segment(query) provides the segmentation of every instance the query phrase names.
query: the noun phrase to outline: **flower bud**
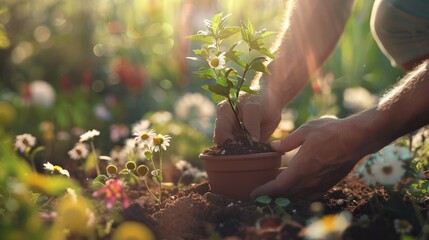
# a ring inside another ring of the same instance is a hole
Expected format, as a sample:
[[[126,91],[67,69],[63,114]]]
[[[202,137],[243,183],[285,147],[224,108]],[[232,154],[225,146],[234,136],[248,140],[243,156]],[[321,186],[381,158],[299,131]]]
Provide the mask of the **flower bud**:
[[[149,171],[149,168],[145,165],[140,165],[137,169],[136,171],[138,175],[143,177],[147,175]]]
[[[116,174],[118,169],[117,168],[115,165],[111,164],[107,166],[106,169],[107,174],[111,175],[115,175]]]
[[[128,161],[125,165],[127,169],[131,170],[135,170],[136,168],[136,163],[132,161]]]

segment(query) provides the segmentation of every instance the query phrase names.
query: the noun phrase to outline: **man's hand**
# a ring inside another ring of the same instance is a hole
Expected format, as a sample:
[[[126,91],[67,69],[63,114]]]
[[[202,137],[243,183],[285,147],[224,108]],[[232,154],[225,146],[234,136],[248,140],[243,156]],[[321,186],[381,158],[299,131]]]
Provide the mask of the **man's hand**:
[[[240,97],[240,101],[238,107],[239,116],[247,130],[250,134],[253,140],[263,142],[267,142],[269,138],[278,125],[281,119],[281,111],[282,107],[279,100],[275,98],[275,94],[268,94],[265,92],[261,92],[256,95],[244,94]],[[236,136],[242,135],[243,132],[238,123],[229,104],[225,100],[218,105],[217,110],[215,126],[214,141],[215,143],[220,144],[227,139],[232,139]]]
[[[331,118],[322,118],[317,120],[308,122],[280,141],[273,142],[272,146],[274,150],[282,152],[287,152],[301,146],[298,152],[290,161],[287,168],[281,172],[277,178],[255,189],[251,194],[252,199],[260,195],[281,196],[293,198],[297,198],[316,199],[333,186],[348,174],[359,160],[366,155],[364,149],[369,149],[362,147],[365,131],[358,127],[359,122],[354,118],[342,119],[342,120]]]

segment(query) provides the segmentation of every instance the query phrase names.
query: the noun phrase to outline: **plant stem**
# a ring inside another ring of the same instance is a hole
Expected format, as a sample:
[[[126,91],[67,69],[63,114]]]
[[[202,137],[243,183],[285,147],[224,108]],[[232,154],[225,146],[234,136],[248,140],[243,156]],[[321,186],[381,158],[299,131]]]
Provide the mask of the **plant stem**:
[[[94,157],[95,164],[97,176],[99,176],[101,174],[98,164],[98,157],[96,153],[95,147],[93,142],[91,139],[90,143],[91,147]]]
[[[162,190],[162,150],[160,146],[159,153],[159,202],[161,202]]]
[[[145,178],[143,178],[145,185],[148,191],[152,198],[156,200],[156,201],[160,203],[160,199],[157,199],[159,198],[155,196],[155,195],[150,189]]]
[[[37,172],[34,159],[32,158],[30,158],[30,163],[31,161],[32,168],[34,172]]]
[[[246,137],[248,140],[250,145],[252,146],[253,144],[253,142],[250,136],[250,134],[239,117],[238,109],[235,108],[230,98],[228,98],[228,103],[230,104],[231,108],[233,111],[235,117],[240,127],[245,133]]]

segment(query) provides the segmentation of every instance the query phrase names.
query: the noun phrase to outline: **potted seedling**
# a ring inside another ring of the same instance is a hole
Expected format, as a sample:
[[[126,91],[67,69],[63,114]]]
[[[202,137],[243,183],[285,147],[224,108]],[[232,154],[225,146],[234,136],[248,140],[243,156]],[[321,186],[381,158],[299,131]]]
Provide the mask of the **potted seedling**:
[[[210,187],[212,192],[225,195],[240,200],[247,200],[251,191],[255,188],[275,178],[280,167],[281,153],[273,152],[268,144],[254,142],[243,123],[238,108],[240,93],[257,94],[255,90],[251,88],[247,76],[251,70],[262,73],[270,74],[265,62],[269,59],[274,59],[274,55],[265,46],[264,39],[276,33],[264,30],[256,31],[253,24],[249,19],[246,23],[242,22],[240,27],[227,25],[228,15],[224,16],[222,12],[214,16],[212,20],[205,20],[206,30],[199,31],[196,35],[189,36],[188,38],[203,43],[201,48],[193,50],[197,57],[192,57],[188,59],[200,61],[204,63],[195,73],[201,78],[212,81],[201,88],[211,92],[214,102],[226,101],[231,108],[237,122],[244,133],[242,137],[226,141],[220,145],[212,147],[200,155],[208,175]],[[224,40],[239,33],[241,34],[241,40],[228,46]],[[246,150],[238,154],[231,154],[227,149],[235,149],[246,146]],[[237,49],[241,43],[245,44],[246,53]]]

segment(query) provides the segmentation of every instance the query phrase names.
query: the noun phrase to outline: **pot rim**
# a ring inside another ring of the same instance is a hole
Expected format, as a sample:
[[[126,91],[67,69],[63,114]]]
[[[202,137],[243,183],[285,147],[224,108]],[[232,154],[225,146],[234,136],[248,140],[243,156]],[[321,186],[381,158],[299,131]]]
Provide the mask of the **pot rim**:
[[[262,153],[256,153],[244,154],[224,155],[210,155],[202,153],[199,156],[199,158],[205,160],[209,160],[214,159],[222,161],[223,160],[239,159],[243,158],[250,159],[265,157],[271,157],[280,156],[285,154],[285,152],[264,152]]]

